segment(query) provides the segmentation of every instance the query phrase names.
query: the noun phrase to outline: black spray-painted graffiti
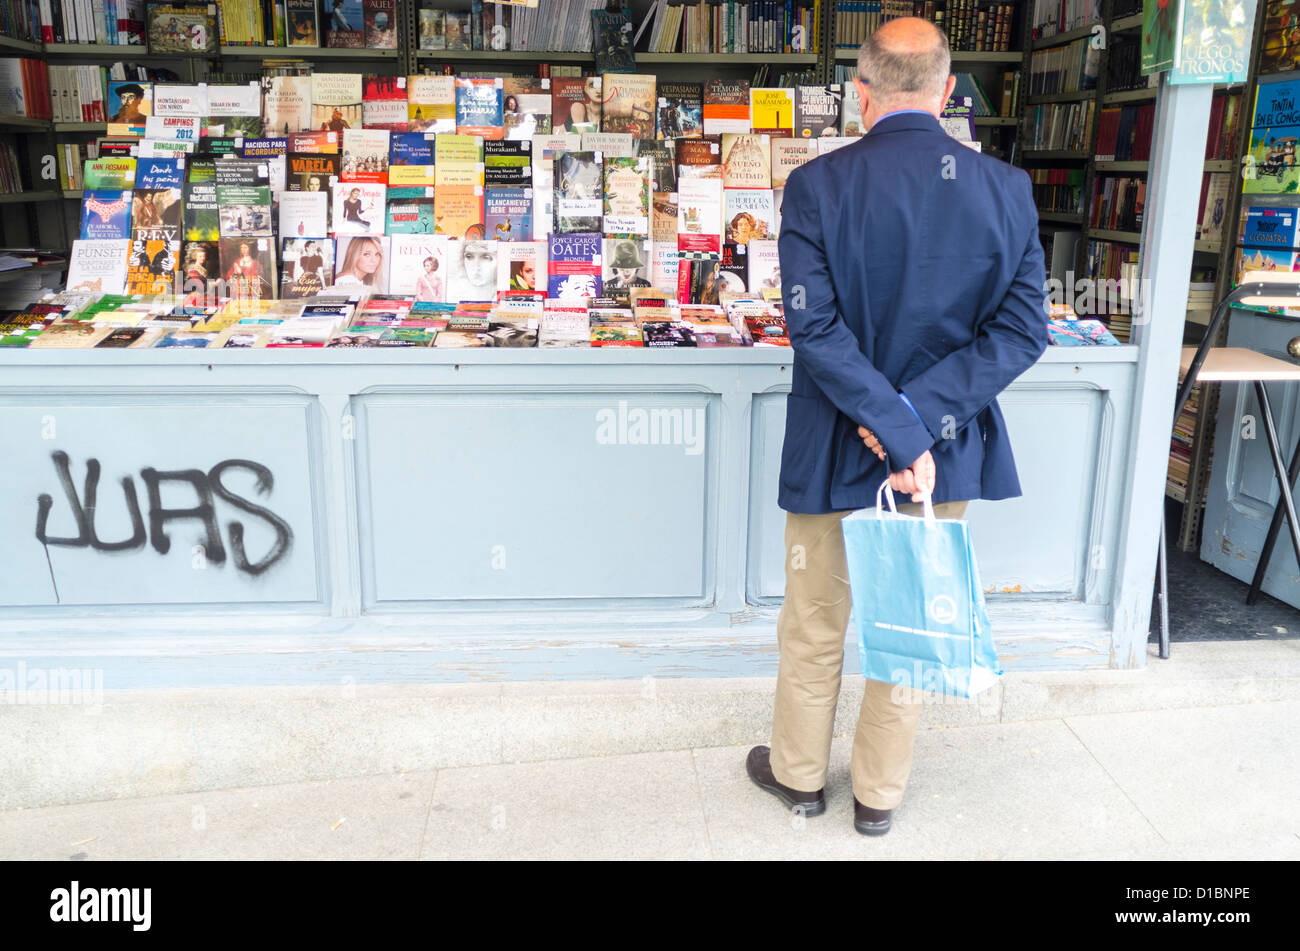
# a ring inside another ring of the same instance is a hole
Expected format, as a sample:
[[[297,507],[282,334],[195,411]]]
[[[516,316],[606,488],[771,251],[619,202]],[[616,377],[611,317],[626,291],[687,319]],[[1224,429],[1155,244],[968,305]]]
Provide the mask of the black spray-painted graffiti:
[[[199,521],[204,527],[203,555],[207,562],[222,566],[227,558],[214,503],[214,495],[247,514],[266,520],[275,534],[274,544],[262,559],[252,563],[246,553],[244,523],[232,519],[226,524],[234,568],[253,576],[260,575],[282,558],[292,546],[292,530],[286,521],[270,510],[235,493],[223,484],[222,477],[230,469],[244,469],[256,475],[256,493],[269,496],[275,479],[268,467],[249,460],[229,459],[216,464],[206,473],[199,469],[164,471],[144,467],[140,474],[147,492],[149,525],[147,533],[133,477],[123,477],[121,483],[132,528],[131,536],[121,541],[103,541],[94,527],[101,465],[97,459],[87,459],[83,491],[79,497],[74,485],[67,453],[58,450],[50,454],[77,527],[75,537],[49,537],[46,526],[54,503],[50,494],[39,494],[35,536],[42,545],[87,548],[102,552],[142,550],[147,540],[158,554],[168,554],[172,541],[166,530],[167,522],[190,519]],[[192,508],[164,508],[160,488],[167,482],[190,484],[199,503]]]

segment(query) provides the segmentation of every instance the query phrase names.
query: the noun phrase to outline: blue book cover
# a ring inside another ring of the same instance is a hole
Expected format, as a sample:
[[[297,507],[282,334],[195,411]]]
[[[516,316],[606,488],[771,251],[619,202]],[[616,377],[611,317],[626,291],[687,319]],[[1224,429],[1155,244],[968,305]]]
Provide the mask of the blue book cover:
[[[456,122],[458,133],[482,135],[492,138],[500,138],[504,135],[503,122],[503,105],[501,79],[458,77],[455,84]]]
[[[93,240],[130,238],[130,215],[132,200],[132,191],[102,190],[84,191],[80,238]]]
[[[1285,248],[1292,249],[1297,247],[1297,219],[1300,215],[1300,210],[1288,207],[1251,206],[1247,209],[1245,217],[1245,226],[1242,233],[1242,244],[1249,247],[1276,248]]]
[[[390,165],[434,165],[434,139],[422,132],[393,132],[390,136]]]
[[[576,234],[553,234],[549,236],[548,249],[548,296],[552,298],[581,299],[599,296],[602,288],[601,269],[602,236],[598,233],[580,233]]]
[[[138,158],[136,166],[135,188],[140,189],[181,189],[184,181],[183,159],[175,158]]]
[[[1253,127],[1258,130],[1272,127],[1300,125],[1300,79],[1281,82],[1260,84],[1257,93],[1253,123]]]
[[[512,186],[495,187],[490,186],[485,189],[485,217],[486,235],[488,239],[516,241],[532,240],[533,227],[532,216],[533,200],[531,188]]]

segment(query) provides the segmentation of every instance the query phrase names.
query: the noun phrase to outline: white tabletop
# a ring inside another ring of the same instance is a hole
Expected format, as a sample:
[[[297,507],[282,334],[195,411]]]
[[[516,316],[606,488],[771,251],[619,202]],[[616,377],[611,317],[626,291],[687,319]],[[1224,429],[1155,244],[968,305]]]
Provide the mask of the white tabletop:
[[[1300,366],[1247,348],[1211,348],[1197,376],[1198,382],[1287,381],[1295,380],[1300,381]],[[1181,352],[1180,374],[1185,375],[1197,349],[1193,347],[1184,347]]]

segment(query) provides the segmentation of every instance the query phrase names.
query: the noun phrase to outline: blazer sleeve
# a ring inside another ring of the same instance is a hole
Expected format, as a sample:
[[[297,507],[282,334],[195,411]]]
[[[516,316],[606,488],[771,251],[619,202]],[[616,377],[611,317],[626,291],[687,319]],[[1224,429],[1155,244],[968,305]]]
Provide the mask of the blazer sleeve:
[[[784,276],[782,291],[787,327],[796,357],[822,392],[848,418],[873,431],[888,454],[891,471],[904,470],[935,443],[929,430],[904,402],[892,384],[877,370],[862,352],[860,343],[841,315],[830,274],[815,186],[806,167],[792,171],[785,186],[778,246],[781,272]]]
[[[901,388],[930,432],[941,435],[961,430],[985,409],[1004,389],[1038,359],[1048,346],[1044,256],[1037,234],[1037,217],[1028,176],[1021,172],[1022,201],[1029,228],[1014,278],[996,312],[982,324],[970,344],[957,349],[911,380],[903,381]]]

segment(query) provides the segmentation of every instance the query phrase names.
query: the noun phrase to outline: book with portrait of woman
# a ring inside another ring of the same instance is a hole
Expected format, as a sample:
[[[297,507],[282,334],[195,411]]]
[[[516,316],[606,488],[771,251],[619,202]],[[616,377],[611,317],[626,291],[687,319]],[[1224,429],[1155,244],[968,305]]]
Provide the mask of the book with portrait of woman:
[[[388,294],[390,239],[382,235],[345,235],[336,238],[334,278],[331,288],[346,292],[365,291],[374,294]]]
[[[449,276],[446,301],[458,304],[466,301],[495,302],[497,293],[498,271],[502,250],[508,243],[478,239],[459,239],[450,241],[446,244]]]
[[[296,299],[319,294],[334,283],[334,240],[327,238],[306,238],[286,237],[281,240],[280,299]]]
[[[276,254],[273,245],[274,239],[268,236],[243,236],[239,237],[222,237],[219,242],[221,277],[225,284],[225,296],[235,300],[269,300],[275,298],[277,283]]]
[[[209,292],[216,293],[220,289],[213,284],[221,277],[219,243],[215,240],[184,240],[182,244],[182,255],[180,273],[183,293],[210,296]]]
[[[499,263],[497,288],[499,292],[546,291],[548,260],[547,241],[537,240],[505,241],[501,253],[502,257]]]
[[[417,301],[440,302],[445,301],[448,272],[446,259],[449,239],[436,235],[401,234],[390,237],[392,264],[390,269],[389,294],[409,296]]]
[[[505,77],[503,81],[503,125],[505,138],[512,140],[529,140],[533,135],[550,133],[552,124],[552,97],[549,78],[520,77]]]
[[[364,182],[337,182],[333,188],[332,229],[335,235],[356,234],[384,234],[387,185]]]

